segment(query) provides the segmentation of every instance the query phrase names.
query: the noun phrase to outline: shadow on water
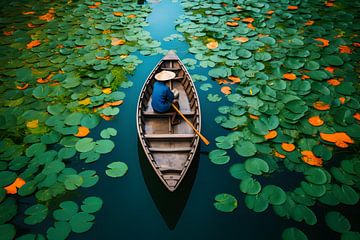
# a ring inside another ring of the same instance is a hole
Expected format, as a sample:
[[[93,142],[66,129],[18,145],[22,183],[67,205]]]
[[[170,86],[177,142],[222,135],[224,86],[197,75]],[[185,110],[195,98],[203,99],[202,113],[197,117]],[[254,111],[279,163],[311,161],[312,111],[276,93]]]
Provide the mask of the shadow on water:
[[[177,190],[173,192],[167,190],[153,169],[146,156],[142,148],[140,141],[138,141],[138,153],[140,164],[141,169],[144,179],[146,185],[152,198],[160,213],[167,225],[170,230],[174,230],[181,216],[184,209],[194,183],[199,163],[199,151],[197,150],[196,154],[183,180]]]

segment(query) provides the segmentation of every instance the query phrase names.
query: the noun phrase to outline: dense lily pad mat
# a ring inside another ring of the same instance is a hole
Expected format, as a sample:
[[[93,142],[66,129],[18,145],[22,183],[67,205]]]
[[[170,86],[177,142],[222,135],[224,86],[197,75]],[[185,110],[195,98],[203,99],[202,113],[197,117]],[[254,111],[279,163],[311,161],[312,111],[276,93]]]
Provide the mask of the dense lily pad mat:
[[[228,135],[215,137],[216,147],[209,156],[211,162],[225,164],[224,157],[230,155],[233,149],[241,158],[230,159],[230,174],[241,181],[239,194],[246,194],[245,205],[254,212],[263,212],[271,205],[274,212],[281,217],[316,226],[318,218],[313,211],[316,204],[320,203],[331,206],[340,204],[355,205],[359,202],[360,162],[358,152],[360,136],[360,113],[358,75],[359,49],[360,45],[359,26],[352,24],[358,16],[360,4],[343,1],[278,1],[266,0],[262,1],[248,0],[237,1],[225,0],[197,1],[182,1],[185,13],[177,22],[177,29],[183,33],[190,45],[189,52],[193,53],[197,62],[196,67],[210,67],[208,74],[213,81],[223,85],[220,93],[213,92],[207,96],[210,102],[221,101],[220,114],[214,121],[230,131]],[[282,170],[303,173],[305,177],[294,190],[285,192],[280,186],[271,185],[263,186],[259,184],[265,180],[264,175],[275,174]],[[306,239],[305,235],[297,228],[289,228],[282,235],[283,239]],[[340,232],[351,236],[350,225],[346,225]],[[334,219],[330,213],[326,221],[332,230]],[[204,82],[201,89],[208,90],[210,85]],[[346,158],[340,156],[343,151],[347,152]],[[221,152],[219,156],[213,154]]]
[[[37,237],[42,240],[44,234],[49,239],[66,239],[71,232],[81,233],[90,229],[96,221],[93,213],[101,209],[102,201],[99,197],[85,198],[80,213],[77,203],[70,201],[60,202],[58,210],[48,209],[48,201],[80,188],[88,188],[94,186],[100,178],[94,170],[78,171],[67,166],[75,157],[89,164],[100,159],[102,155],[111,152],[116,145],[111,138],[118,133],[114,128],[103,129],[99,137],[91,133],[102,121],[110,121],[117,116],[125,97],[125,91],[118,90],[131,87],[133,83],[127,80],[127,75],[132,73],[141,62],[133,53],[137,51],[144,55],[150,55],[162,52],[159,42],[152,40],[149,33],[144,31],[145,19],[152,9],[147,5],[137,5],[136,1],[44,1],[32,2],[12,1],[2,5],[0,23],[2,31],[0,35],[1,62],[0,99],[0,213],[0,228],[8,233],[1,236],[7,239],[12,239],[16,229],[11,220],[18,215],[25,215],[23,222],[30,225],[38,224],[52,216],[55,220],[54,225]],[[17,199],[32,196],[37,202],[21,213],[17,207]],[[17,239],[34,239],[35,235],[27,234]],[[122,163],[122,169],[127,169],[126,163]]]

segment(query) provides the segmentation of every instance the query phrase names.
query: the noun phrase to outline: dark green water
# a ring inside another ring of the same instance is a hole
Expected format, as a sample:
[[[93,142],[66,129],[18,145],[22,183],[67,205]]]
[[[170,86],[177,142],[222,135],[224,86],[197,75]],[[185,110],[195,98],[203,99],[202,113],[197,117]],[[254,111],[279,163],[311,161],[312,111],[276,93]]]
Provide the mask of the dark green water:
[[[125,91],[127,96],[118,116],[114,121],[105,122],[98,128],[113,127],[118,130],[118,134],[114,140],[117,146],[112,153],[107,155],[92,165],[83,165],[80,161],[74,164],[74,168],[95,169],[100,177],[99,183],[90,189],[82,189],[79,198],[87,196],[100,196],[104,202],[103,209],[96,214],[95,224],[91,230],[83,234],[72,234],[70,239],[239,239],[281,239],[281,233],[287,227],[300,226],[310,239],[339,239],[339,235],[332,232],[324,225],[323,218],[319,220],[316,228],[277,217],[270,208],[263,213],[255,213],[245,207],[242,194],[240,193],[237,180],[231,177],[228,171],[229,165],[217,166],[211,163],[206,154],[215,147],[214,137],[228,133],[214,122],[214,118],[218,115],[217,109],[222,103],[211,103],[205,99],[208,92],[198,91],[201,100],[202,116],[202,133],[212,142],[209,146],[201,145],[199,156],[195,161],[189,174],[178,191],[172,194],[168,193],[162,186],[150,168],[139,145],[137,136],[135,115],[138,96],[144,81],[155,65],[164,56],[160,55],[148,57],[137,55],[143,62],[129,79],[134,82],[134,86]],[[174,22],[182,13],[180,2],[163,1],[152,5],[153,11],[148,19],[149,25],[146,29],[155,40],[161,41],[163,49],[175,49],[181,59],[192,57],[187,53],[188,45],[184,42],[176,41],[166,42],[162,39],[176,32]],[[215,195],[223,192],[232,193],[238,199],[239,207],[232,213],[222,213],[216,210],[213,205]],[[112,179],[105,175],[106,165],[114,161],[123,161],[128,165],[129,171],[125,176],[119,179]],[[298,178],[293,174],[281,173],[266,180],[271,183],[283,185],[287,183],[285,190],[293,189],[298,184]],[[198,74],[207,75],[208,69],[201,69],[190,70],[191,74]],[[326,211],[324,207],[320,206],[315,210],[321,218]],[[232,163],[240,161],[239,156],[232,154]],[[219,93],[219,86],[215,83],[212,93]],[[94,131],[91,135],[96,136],[100,133]],[[195,83],[198,88],[200,83]]]

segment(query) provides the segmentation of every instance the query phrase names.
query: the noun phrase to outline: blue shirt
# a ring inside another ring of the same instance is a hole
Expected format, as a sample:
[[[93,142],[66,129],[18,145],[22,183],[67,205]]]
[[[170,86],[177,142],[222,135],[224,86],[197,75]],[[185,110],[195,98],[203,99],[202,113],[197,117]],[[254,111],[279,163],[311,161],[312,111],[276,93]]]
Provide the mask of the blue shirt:
[[[153,109],[157,112],[166,112],[170,109],[172,101],[173,101],[174,97],[174,95],[170,89],[164,82],[157,81],[154,83],[152,97],[152,102],[151,104]]]

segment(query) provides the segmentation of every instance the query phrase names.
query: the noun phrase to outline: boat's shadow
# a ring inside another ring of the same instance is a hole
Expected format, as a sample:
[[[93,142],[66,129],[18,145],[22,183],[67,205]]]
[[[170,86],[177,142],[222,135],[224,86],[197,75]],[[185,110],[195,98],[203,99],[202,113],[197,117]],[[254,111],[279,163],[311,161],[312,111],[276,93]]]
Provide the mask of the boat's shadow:
[[[138,153],[140,164],[144,179],[151,196],[153,200],[164,220],[168,226],[171,230],[175,229],[177,223],[180,218],[183,211],[185,207],[195,179],[199,161],[199,150],[196,154],[187,173],[178,188],[174,192],[170,192],[163,184],[155,172],[147,159],[139,141],[138,142]]]

